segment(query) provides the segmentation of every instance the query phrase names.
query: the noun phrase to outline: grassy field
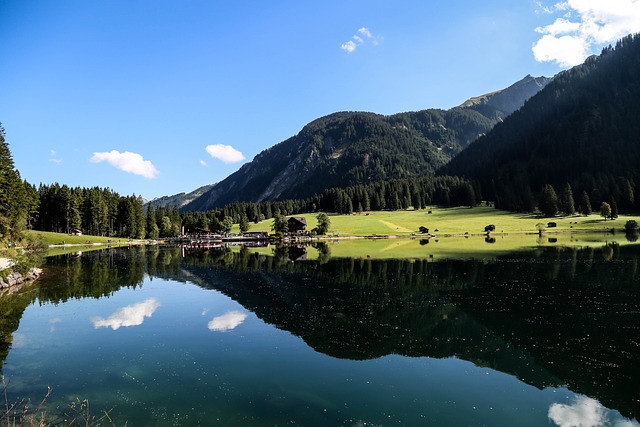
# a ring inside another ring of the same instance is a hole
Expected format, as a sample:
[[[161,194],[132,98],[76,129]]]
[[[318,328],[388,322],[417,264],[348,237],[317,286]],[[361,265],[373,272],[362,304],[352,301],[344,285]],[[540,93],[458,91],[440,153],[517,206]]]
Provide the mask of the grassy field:
[[[328,214],[331,221],[330,234],[342,237],[357,236],[408,236],[418,234],[421,226],[428,228],[431,234],[442,237],[449,235],[483,234],[485,225],[493,224],[497,227],[493,235],[511,234],[538,233],[538,224],[542,224],[546,233],[607,231],[611,229],[622,230],[627,220],[640,218],[628,216],[621,216],[615,220],[606,220],[595,214],[586,217],[579,215],[550,218],[544,218],[531,214],[517,214],[488,207],[461,208],[434,208],[429,210],[386,211],[370,212],[365,214],[339,215]],[[272,220],[266,220],[257,224],[251,223],[251,231],[271,231]],[[309,230],[317,225],[316,214],[302,214],[297,216],[306,218]],[[557,228],[546,228],[547,222],[556,222]],[[236,224],[231,232],[239,232]]]
[[[60,233],[37,231],[28,231],[29,234],[42,236],[45,243],[50,248],[47,252],[47,256],[57,255],[61,254],[74,252],[80,249],[84,251],[103,248],[107,246],[118,246],[127,245],[131,243],[138,244],[145,242],[137,240],[130,242],[129,239],[86,235],[79,236]]]
[[[551,218],[544,218],[530,214],[516,214],[487,207],[469,208],[434,208],[430,210],[385,211],[371,212],[365,214],[341,215],[330,214],[331,225],[328,238],[336,240],[330,246],[332,256],[368,257],[373,258],[439,258],[464,255],[473,256],[490,256],[519,249],[551,245],[601,246],[610,242],[627,243],[622,231],[627,220],[631,219],[640,220],[637,216],[622,216],[614,220],[605,220],[598,215],[583,216],[579,215]],[[42,236],[49,248],[48,255],[103,248],[108,245],[114,246],[145,243],[121,238],[113,238],[83,235],[79,236],[47,232],[29,231]],[[269,219],[256,224],[252,223],[250,231],[271,231],[273,220]],[[495,239],[487,243],[483,227],[493,223],[497,229],[490,235]],[[296,215],[307,219],[308,229],[314,228],[317,222],[315,214]],[[427,227],[432,236],[426,244],[425,236],[418,231],[421,226]],[[366,236],[390,237],[388,239],[349,240],[349,238]],[[314,248],[308,248],[308,258],[318,257]],[[558,225],[554,228],[545,227],[550,220]],[[543,227],[543,236],[536,234],[541,223]],[[271,248],[255,250],[271,254]],[[240,232],[236,223],[231,232]],[[415,239],[400,238],[414,235]],[[613,228],[617,234],[610,233]]]
[[[621,244],[629,243],[622,231],[627,220],[640,218],[633,216],[622,216],[614,220],[606,220],[598,215],[582,216],[578,215],[552,218],[544,218],[530,214],[517,214],[485,207],[472,208],[435,208],[431,210],[413,211],[374,212],[358,215],[330,215],[331,224],[329,236],[337,237],[329,242],[331,256],[380,259],[391,258],[420,258],[439,259],[455,257],[492,258],[499,254],[523,249],[548,246],[589,246],[599,248],[613,242]],[[272,219],[251,225],[251,231],[271,231]],[[308,230],[317,224],[316,214],[295,215],[307,218]],[[483,227],[493,223],[497,229],[491,233],[492,240],[487,241]],[[313,247],[307,247],[307,257],[312,260],[319,256]],[[419,231],[420,226],[426,227],[433,236],[427,240]],[[386,236],[390,239],[347,239],[362,236]],[[251,249],[251,251],[272,254],[272,248]],[[554,228],[545,227],[551,220],[558,225]],[[543,225],[543,235],[538,234],[539,223]],[[612,228],[618,232],[611,233]]]

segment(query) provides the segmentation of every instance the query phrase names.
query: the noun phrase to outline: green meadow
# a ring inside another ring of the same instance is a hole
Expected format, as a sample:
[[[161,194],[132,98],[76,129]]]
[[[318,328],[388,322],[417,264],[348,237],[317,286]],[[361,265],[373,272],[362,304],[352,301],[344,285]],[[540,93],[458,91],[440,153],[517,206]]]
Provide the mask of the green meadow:
[[[322,238],[329,241],[330,255],[336,257],[377,258],[445,258],[465,256],[488,257],[520,249],[553,245],[562,246],[593,246],[598,247],[615,242],[620,244],[629,243],[623,231],[625,222],[631,219],[640,220],[637,216],[621,216],[614,220],[607,220],[595,214],[588,216],[579,215],[545,218],[531,214],[517,214],[484,206],[471,208],[433,208],[429,210],[379,211],[348,215],[329,214],[331,225],[328,235]],[[29,231],[28,233],[40,235],[49,248],[48,255],[52,255],[133,244],[145,244],[144,240],[129,241],[125,238],[114,238],[84,235],[80,236],[49,232]],[[273,219],[251,224],[250,231],[271,231]],[[316,213],[295,215],[306,218],[308,231],[317,225]],[[483,228],[491,223],[497,228],[488,240]],[[318,258],[318,252],[309,246],[307,253],[308,258]],[[250,250],[269,254],[273,253],[271,248],[255,249]],[[429,228],[429,235],[420,233],[420,227]],[[547,228],[548,222],[556,222],[557,227]],[[239,233],[239,229],[236,223],[231,232]]]
[[[144,241],[136,240],[131,242],[126,238],[119,238],[98,236],[84,235],[79,236],[62,233],[47,232],[31,230],[26,233],[37,236],[41,236],[44,242],[49,248],[47,252],[47,256],[51,256],[56,255],[76,252],[80,250],[84,251],[103,248],[107,246],[121,246],[133,243],[137,244],[144,243]]]
[[[437,259],[467,257],[482,258],[492,258],[499,254],[525,249],[549,246],[573,246],[601,248],[611,243],[624,244],[629,242],[623,231],[626,221],[638,217],[622,216],[614,220],[606,220],[598,215],[583,216],[579,215],[545,218],[531,214],[517,214],[488,207],[468,208],[436,208],[429,210],[386,211],[347,215],[330,215],[331,225],[327,238],[330,255],[334,257],[346,257],[379,259],[400,258],[422,258]],[[270,231],[273,219],[252,225],[251,231]],[[302,214],[297,216],[306,218],[309,230],[316,226],[316,214]],[[320,254],[312,247],[307,247],[307,258],[316,259]],[[250,248],[251,251],[272,255],[272,248]],[[496,230],[487,238],[484,227],[490,224],[496,225]],[[429,229],[429,236],[419,233],[421,225]],[[547,228],[548,222],[555,222],[557,227]],[[358,239],[356,237],[387,237],[383,238]]]
[[[331,221],[329,235],[342,237],[383,236],[396,236],[401,237],[420,234],[419,230],[421,226],[428,228],[430,233],[440,237],[469,234],[484,234],[484,226],[491,224],[497,226],[493,236],[501,234],[514,234],[537,233],[540,226],[547,233],[580,232],[605,232],[613,229],[622,231],[627,220],[632,219],[638,220],[638,217],[622,216],[614,220],[607,220],[595,214],[588,216],[577,215],[547,218],[531,214],[518,214],[484,206],[471,208],[435,208],[428,210],[385,211],[369,212],[360,214],[344,215],[328,214]],[[273,220],[266,220],[257,224],[251,223],[250,231],[271,231]],[[308,230],[313,229],[317,225],[316,213],[294,215],[306,218]],[[558,225],[554,228],[546,228],[547,224],[553,221]],[[240,232],[236,224],[232,232]]]

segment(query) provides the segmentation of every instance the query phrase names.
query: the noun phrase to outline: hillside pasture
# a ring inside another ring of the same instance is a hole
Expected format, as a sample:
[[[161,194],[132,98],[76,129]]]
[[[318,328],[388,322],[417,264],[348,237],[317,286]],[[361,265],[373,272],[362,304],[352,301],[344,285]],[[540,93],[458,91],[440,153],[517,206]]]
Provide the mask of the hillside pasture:
[[[536,234],[540,227],[544,233],[589,232],[607,232],[612,229],[622,230],[626,221],[634,217],[622,216],[614,220],[605,220],[597,214],[587,216],[577,215],[546,218],[533,214],[520,214],[495,209],[491,207],[481,206],[472,208],[465,207],[447,208],[437,207],[425,210],[379,211],[347,215],[328,214],[331,221],[329,235],[340,237],[386,236],[407,237],[413,235],[420,236],[420,226],[429,229],[429,233],[439,237],[472,235],[484,235],[485,226],[492,224],[496,227],[492,235],[509,234]],[[252,223],[250,231],[263,231],[270,232],[273,220],[269,219],[256,224]],[[313,229],[317,223],[315,212],[294,216],[307,218],[307,230]],[[556,222],[556,227],[546,227],[551,222]],[[237,224],[231,232],[239,232]]]

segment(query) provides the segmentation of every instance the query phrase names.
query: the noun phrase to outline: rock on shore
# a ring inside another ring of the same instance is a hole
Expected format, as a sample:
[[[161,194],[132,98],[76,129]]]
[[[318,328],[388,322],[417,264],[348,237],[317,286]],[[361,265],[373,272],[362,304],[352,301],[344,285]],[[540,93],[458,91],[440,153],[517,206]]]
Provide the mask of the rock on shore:
[[[8,275],[6,280],[0,277],[0,289],[4,289],[30,281],[37,279],[42,273],[42,269],[38,268],[33,268],[24,275],[16,272],[12,272]]]
[[[18,285],[35,280],[42,274],[42,269],[38,268],[32,268],[24,275],[15,271],[11,271],[6,277],[6,279],[0,275],[0,291],[4,291],[9,288],[15,287]],[[13,261],[9,259],[5,258],[0,258],[0,270],[3,270],[9,268],[13,265]]]

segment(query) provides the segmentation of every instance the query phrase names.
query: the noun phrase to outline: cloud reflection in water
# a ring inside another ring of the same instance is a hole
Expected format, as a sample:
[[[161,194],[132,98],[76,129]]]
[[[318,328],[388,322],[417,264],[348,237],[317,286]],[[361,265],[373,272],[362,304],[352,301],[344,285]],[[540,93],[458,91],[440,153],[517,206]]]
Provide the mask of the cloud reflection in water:
[[[616,411],[608,409],[596,400],[585,396],[577,396],[571,405],[555,403],[549,408],[548,415],[550,419],[560,427],[640,427],[640,424],[635,420],[630,420],[625,418]]]
[[[232,330],[242,324],[247,317],[247,314],[239,311],[230,311],[222,315],[214,318],[208,323],[208,329],[214,331],[220,331],[222,332]]]
[[[124,307],[118,310],[106,319],[98,317],[93,318],[92,322],[95,328],[109,327],[115,330],[119,329],[121,327],[138,326],[142,324],[146,317],[151,317],[160,306],[160,303],[154,298],[150,298],[140,303]]]

